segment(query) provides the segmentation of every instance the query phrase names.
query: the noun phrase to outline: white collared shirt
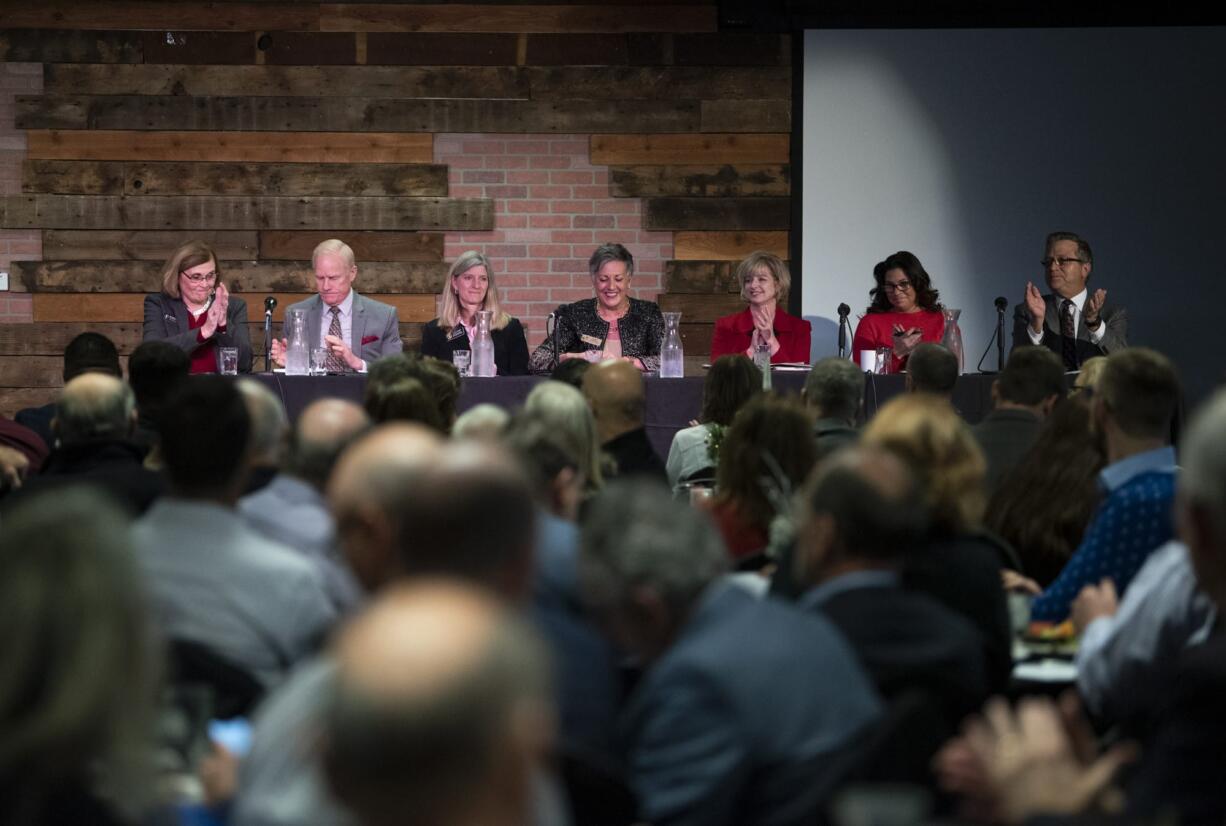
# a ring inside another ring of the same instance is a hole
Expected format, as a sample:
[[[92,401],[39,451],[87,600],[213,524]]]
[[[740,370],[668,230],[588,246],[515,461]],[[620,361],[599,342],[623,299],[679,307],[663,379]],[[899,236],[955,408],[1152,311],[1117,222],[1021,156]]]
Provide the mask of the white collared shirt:
[[[1073,326],[1075,332],[1078,328],[1082,315],[1082,309],[1088,296],[1088,290],[1084,289],[1071,298],[1073,305]],[[1088,330],[1091,341],[1096,344],[1101,341],[1106,331],[1106,324],[1102,321],[1096,330]],[[1031,326],[1027,325],[1027,332],[1032,343],[1037,346],[1042,344],[1043,330],[1036,334]],[[1062,310],[1063,303],[1065,299],[1057,294],[1053,293],[1058,315]]]
[[[354,292],[351,288],[347,295],[337,306],[339,310],[339,318],[341,329],[341,337],[344,342],[351,345],[352,339],[353,306],[354,302]],[[323,307],[317,348],[327,348],[326,338],[332,319],[331,307],[321,300]],[[364,360],[357,372],[366,372],[367,366]]]

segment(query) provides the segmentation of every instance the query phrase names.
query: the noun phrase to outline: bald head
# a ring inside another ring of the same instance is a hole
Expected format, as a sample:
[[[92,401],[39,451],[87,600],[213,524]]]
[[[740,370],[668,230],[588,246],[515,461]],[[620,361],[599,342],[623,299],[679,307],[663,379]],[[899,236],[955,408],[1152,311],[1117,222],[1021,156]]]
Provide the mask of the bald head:
[[[518,823],[528,813],[532,767],[551,739],[544,651],[528,629],[488,594],[455,581],[423,580],[391,587],[343,633],[336,646],[337,678],[325,719],[327,727],[325,769],[335,791],[365,824],[402,823]]]
[[[280,398],[259,381],[244,377],[237,380],[238,388],[242,394],[251,422],[250,462],[255,466],[275,467],[280,464],[289,431],[288,418]]]
[[[326,397],[312,403],[303,410],[291,435],[286,467],[288,472],[308,482],[322,491],[341,452],[370,427],[369,417],[361,406],[351,401]]]
[[[640,371],[627,361],[610,360],[595,365],[585,373],[583,380],[583,391],[596,421],[601,442],[605,443],[625,433],[643,427],[645,407],[645,392],[643,379]]]
[[[131,389],[114,376],[93,372],[80,375],[67,382],[59,399],[54,426],[56,434],[63,444],[99,439],[125,438],[129,436],[135,419],[135,402]]]

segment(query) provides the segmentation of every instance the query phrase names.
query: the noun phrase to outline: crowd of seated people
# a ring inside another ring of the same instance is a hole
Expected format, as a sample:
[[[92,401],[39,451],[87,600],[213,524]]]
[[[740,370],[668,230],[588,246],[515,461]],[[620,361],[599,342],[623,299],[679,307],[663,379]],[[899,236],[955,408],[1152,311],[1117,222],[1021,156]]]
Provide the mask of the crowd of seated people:
[[[559,367],[558,380],[541,380],[516,410],[478,409],[459,417],[461,377],[450,361],[375,347],[353,328],[376,320],[348,288],[357,272],[345,249],[319,251],[321,300],[342,334],[313,329],[343,365],[368,373],[363,403],[320,397],[293,421],[264,383],[197,369],[224,316],[189,276],[177,283],[192,316],[181,342],[148,341],[131,357],[127,382],[104,338],[69,345],[74,368],[51,414],[38,464],[16,449],[0,453],[11,488],[0,499],[0,640],[8,658],[0,680],[0,823],[427,824],[814,824],[840,821],[847,791],[889,798],[903,785],[920,791],[912,817],[1019,823],[1035,818],[1221,821],[1226,817],[1226,648],[1217,608],[1226,597],[1226,394],[1210,398],[1172,446],[1181,387],[1173,364],[1154,350],[1116,346],[1124,319],[1095,295],[1073,308],[1091,343],[1111,351],[1068,388],[1062,352],[1023,319],[1019,343],[993,391],[994,413],[972,428],[948,400],[948,354],[922,328],[886,329],[897,358],[918,367],[908,390],[863,419],[864,375],[850,360],[818,361],[799,400],[766,390],[746,352],[756,343],[790,348],[773,305],[787,277],[764,258],[745,271],[749,327],[712,370],[697,423],[667,468],[645,433],[643,369],[659,357],[640,339],[657,314],[628,298],[633,266],[613,244],[592,258],[596,298],[575,306],[554,350],[542,344],[524,369]],[[1043,624],[1069,623],[1081,638],[1069,693],[1057,703],[1014,679],[1014,646],[1025,627],[1010,602]],[[929,313],[937,297],[918,261],[899,252],[881,267],[882,315]],[[493,285],[487,262],[473,261],[453,274],[454,316],[436,326],[444,350],[464,335]],[[163,760],[169,711],[199,695],[205,710],[183,762]],[[1084,287],[1089,258],[1071,238],[1049,239],[1049,284]],[[673,492],[690,467],[711,472],[709,499]],[[230,739],[208,717],[244,720],[249,737]],[[563,358],[599,347],[610,359]]]

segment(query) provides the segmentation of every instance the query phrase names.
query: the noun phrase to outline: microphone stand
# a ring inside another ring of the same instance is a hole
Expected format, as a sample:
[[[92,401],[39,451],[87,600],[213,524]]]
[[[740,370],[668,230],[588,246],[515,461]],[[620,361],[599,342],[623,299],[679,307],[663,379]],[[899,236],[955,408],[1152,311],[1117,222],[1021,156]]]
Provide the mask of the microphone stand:
[[[848,316],[851,309],[845,304],[840,304],[838,308],[839,321],[838,338],[838,358],[845,358],[847,354],[846,329],[849,323]]]
[[[1005,365],[1004,332],[1005,318],[1005,308],[997,304],[997,311],[998,318],[997,323],[998,373],[1002,373]]]
[[[551,312],[547,319],[547,333],[551,339],[553,347],[553,362],[552,369],[556,370],[560,364],[560,353],[558,343],[558,311]]]
[[[265,299],[264,335],[265,365],[267,373],[273,373],[273,365],[271,361],[272,321],[273,310],[277,301],[271,296]]]

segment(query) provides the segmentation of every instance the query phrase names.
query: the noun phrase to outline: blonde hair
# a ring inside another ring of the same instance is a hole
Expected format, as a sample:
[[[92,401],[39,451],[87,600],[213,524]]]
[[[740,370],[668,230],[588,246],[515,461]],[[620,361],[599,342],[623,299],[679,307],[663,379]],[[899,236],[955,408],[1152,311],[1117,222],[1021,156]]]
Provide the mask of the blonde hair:
[[[747,302],[746,287],[748,281],[759,268],[765,268],[775,280],[777,287],[776,304],[785,304],[790,290],[791,279],[788,267],[779,257],[766,251],[759,250],[751,253],[738,265],[736,272],[737,282],[740,286],[740,297]]]
[[[179,276],[186,270],[210,261],[214,262],[217,278],[215,284],[221,284],[221,271],[212,248],[202,241],[194,240],[183,244],[174,251],[165,264],[162,273],[162,292],[172,298],[180,298]]]
[[[454,279],[477,266],[484,266],[488,279],[487,288],[481,309],[491,311],[492,315],[491,329],[502,329],[510,322],[510,317],[501,307],[493,268],[485,255],[475,250],[471,250],[461,254],[452,265],[440,299],[439,326],[444,332],[449,331],[458,323],[460,315],[460,306]]]
[[[313,251],[311,260],[313,268],[318,258],[324,254],[331,254],[340,257],[348,268],[356,268],[356,259],[352,248],[344,242],[338,239],[328,239],[318,244]]]
[[[562,442],[566,451],[580,463],[580,469],[586,477],[588,490],[594,490],[603,486],[603,475],[601,467],[601,449],[594,418],[585,398],[577,388],[563,382],[548,380],[536,385],[525,399],[523,413],[532,420],[541,422]]]
[[[1092,390],[1096,390],[1108,358],[1104,356],[1095,356],[1082,363],[1080,371],[1074,381],[1073,392],[1082,392],[1088,388]]]
[[[968,426],[945,399],[927,394],[910,394],[893,399],[881,408],[864,429],[861,439],[863,444],[888,450],[908,462],[916,476],[930,512],[933,527],[940,532],[954,534],[974,530],[980,526],[986,506],[985,482],[986,461]]]

